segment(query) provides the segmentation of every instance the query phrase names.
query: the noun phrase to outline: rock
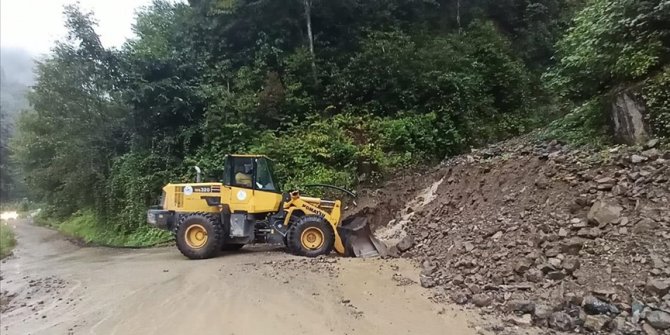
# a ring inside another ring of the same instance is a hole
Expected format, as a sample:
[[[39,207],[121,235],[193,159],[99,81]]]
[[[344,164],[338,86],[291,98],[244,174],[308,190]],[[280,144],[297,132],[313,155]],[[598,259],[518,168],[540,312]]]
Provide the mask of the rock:
[[[452,284],[459,286],[463,284],[464,283],[464,279],[462,275],[458,274],[452,278]]]
[[[508,311],[514,312],[527,313],[533,313],[535,310],[535,304],[533,301],[527,300],[513,300],[508,302],[506,306]]]
[[[642,219],[638,221],[632,230],[635,234],[648,233],[654,231],[658,226],[658,225],[654,220],[647,218],[642,218]]]
[[[492,301],[491,297],[485,294],[477,294],[472,297],[472,301],[475,306],[480,307],[486,307],[490,305]]]
[[[522,275],[523,274],[530,269],[533,264],[534,263],[532,259],[528,258],[522,258],[514,267],[514,271],[518,274]]]
[[[642,154],[643,156],[647,157],[652,160],[655,160],[660,157],[660,154],[658,150],[654,148],[643,151]]]
[[[569,274],[573,274],[572,273],[580,268],[580,263],[579,259],[573,258],[567,258],[563,261],[562,265],[563,269]]]
[[[646,320],[650,325],[656,329],[662,329],[660,330],[670,329],[670,314],[659,310],[655,310],[646,314]]]
[[[598,190],[604,191],[608,191],[613,189],[615,185],[613,184],[598,184],[596,188]]]
[[[389,257],[396,258],[400,257],[400,252],[397,247],[396,245],[389,247],[387,251],[387,256]]]
[[[642,144],[648,140],[648,123],[644,116],[648,113],[643,100],[640,96],[638,89],[632,88],[624,88],[618,90],[611,95],[609,102],[611,107],[609,110],[609,117],[612,121],[612,132],[614,140],[618,143],[623,143],[631,145],[636,144]]]
[[[631,156],[630,159],[633,164],[638,164],[643,162],[647,160],[647,157],[642,156],[634,154],[634,155]]]
[[[554,329],[561,331],[571,331],[575,328],[574,321],[567,313],[563,312],[555,312],[550,315],[549,321],[549,326]]]
[[[548,273],[547,273],[546,277],[549,279],[557,281],[560,280],[564,279],[566,275],[561,271],[553,271]]]
[[[610,298],[616,294],[616,292],[613,288],[605,287],[597,287],[593,289],[592,288],[591,292],[595,297],[599,299],[608,301]]]
[[[535,283],[542,281],[543,277],[543,272],[538,269],[532,269],[528,270],[525,276],[527,281]]]
[[[610,306],[606,303],[599,299],[593,296],[589,295],[584,298],[582,303],[584,311],[588,314],[593,315],[605,314],[610,312]]]
[[[436,271],[437,267],[433,265],[429,265],[431,266],[425,266],[422,270],[420,274],[420,275],[425,276],[429,276],[433,274]]]
[[[559,237],[567,237],[568,235],[568,231],[566,229],[562,228],[560,228],[558,234]]]
[[[548,258],[548,263],[553,267],[557,269],[558,269],[561,267],[561,263],[562,263],[561,259],[557,258],[550,258],[549,260]]]
[[[571,255],[578,255],[580,250],[581,250],[586,241],[585,239],[577,237],[575,237],[565,240],[561,243],[561,251],[566,254]]]
[[[466,286],[468,287],[468,288],[472,294],[478,294],[482,292],[482,291],[481,287],[475,284],[470,284]]]
[[[509,319],[510,322],[516,325],[521,326],[530,326],[532,323],[532,318],[530,314],[525,314],[521,316],[514,316]]]
[[[552,248],[545,250],[545,252],[544,253],[546,257],[556,257],[559,253],[560,255],[560,249],[556,248]]]
[[[451,296],[452,301],[453,301],[457,304],[462,305],[466,304],[469,300],[469,296],[463,293],[458,293]]]
[[[435,286],[436,284],[435,280],[429,276],[425,276],[424,275],[420,276],[420,285],[425,288],[431,288]]]
[[[615,179],[614,179],[610,177],[604,177],[602,178],[596,179],[596,183],[599,184],[613,184],[616,182]]]
[[[538,189],[547,189],[549,184],[547,180],[542,178],[535,181],[535,184]]]
[[[597,227],[594,227],[590,228],[583,228],[578,231],[577,236],[585,238],[594,239],[598,237],[602,234],[602,231]]]
[[[534,311],[533,315],[536,320],[545,320],[550,318],[552,313],[553,313],[553,309],[551,306],[543,304],[537,304]]]
[[[573,229],[577,229],[584,228],[589,226],[587,220],[579,219],[580,218],[575,218],[571,220],[571,226]]]
[[[610,318],[606,316],[602,315],[587,315],[585,320],[584,321],[584,328],[591,331],[597,332],[603,329],[605,326],[610,320]]]
[[[467,253],[468,252],[472,252],[470,251],[474,250],[474,245],[470,242],[465,242],[463,245]]]
[[[592,206],[589,211],[587,215],[587,219],[592,223],[600,225],[605,225],[615,223],[618,221],[620,216],[623,209],[616,201],[612,200],[597,200]]]
[[[502,236],[503,235],[502,231],[499,231],[495,233],[491,238],[494,240],[499,240]]]
[[[659,335],[657,331],[652,326],[647,323],[644,323],[641,328],[646,335]]]
[[[539,266],[539,270],[543,272],[542,273],[546,274],[557,270],[558,269],[549,263],[545,263]]]
[[[609,321],[605,326],[604,330],[606,330],[610,332],[614,332],[618,330],[619,330],[625,334],[626,318],[622,316],[617,316],[616,318]]]
[[[645,289],[647,293],[655,295],[661,297],[670,292],[670,280],[665,280],[650,278],[646,284]]]
[[[396,246],[396,247],[400,252],[404,252],[410,249],[414,244],[414,238],[410,235],[406,235]]]
[[[654,148],[659,142],[659,140],[657,139],[651,139],[645,144],[645,148],[648,149]]]

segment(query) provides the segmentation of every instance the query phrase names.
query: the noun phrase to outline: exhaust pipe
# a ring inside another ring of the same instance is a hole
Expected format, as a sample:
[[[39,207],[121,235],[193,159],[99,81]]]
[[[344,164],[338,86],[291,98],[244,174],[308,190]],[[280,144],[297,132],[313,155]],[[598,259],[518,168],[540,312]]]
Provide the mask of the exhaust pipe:
[[[196,175],[196,182],[199,183],[201,182],[201,170],[198,166],[194,166],[195,169],[197,174]]]

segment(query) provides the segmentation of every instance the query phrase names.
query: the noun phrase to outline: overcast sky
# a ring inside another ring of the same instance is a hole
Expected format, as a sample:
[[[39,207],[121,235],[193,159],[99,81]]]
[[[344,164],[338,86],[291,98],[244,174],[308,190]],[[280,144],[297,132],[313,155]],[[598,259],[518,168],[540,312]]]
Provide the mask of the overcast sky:
[[[76,2],[74,0],[0,0],[0,47],[5,48],[14,48],[23,49],[35,56],[49,52],[53,42],[65,35],[64,20],[62,13],[63,5]],[[105,46],[120,46],[125,39],[132,36],[131,26],[133,22],[135,10],[139,8],[150,4],[153,0],[78,0],[83,9],[93,10],[99,24],[97,31],[102,41]]]

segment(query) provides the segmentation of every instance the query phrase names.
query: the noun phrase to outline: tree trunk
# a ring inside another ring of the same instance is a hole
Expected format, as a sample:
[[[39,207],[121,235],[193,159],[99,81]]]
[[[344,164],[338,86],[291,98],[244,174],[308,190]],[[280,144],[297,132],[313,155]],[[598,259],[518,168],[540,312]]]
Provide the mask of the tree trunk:
[[[461,20],[460,9],[461,5],[460,4],[460,0],[457,0],[457,17],[456,15],[458,29],[459,35],[462,31],[461,26]]]
[[[644,143],[648,138],[647,126],[645,122],[645,105],[641,98],[630,89],[624,89],[616,92],[612,95],[611,116],[613,127],[614,137],[617,142],[631,145]]]
[[[311,8],[312,0],[303,0],[304,5],[306,22],[308,37],[310,54],[311,56],[311,61],[312,73],[315,84],[317,84],[317,72],[315,60],[313,37],[311,21]]]

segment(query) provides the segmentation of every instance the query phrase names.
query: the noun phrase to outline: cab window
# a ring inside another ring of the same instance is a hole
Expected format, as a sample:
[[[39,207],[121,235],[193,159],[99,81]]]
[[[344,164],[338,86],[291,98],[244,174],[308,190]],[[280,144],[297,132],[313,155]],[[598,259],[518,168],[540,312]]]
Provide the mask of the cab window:
[[[274,192],[279,191],[278,185],[275,185],[272,175],[272,171],[267,159],[262,158],[258,158],[256,161],[257,174],[256,179],[256,188],[260,190],[268,191],[272,191]]]

